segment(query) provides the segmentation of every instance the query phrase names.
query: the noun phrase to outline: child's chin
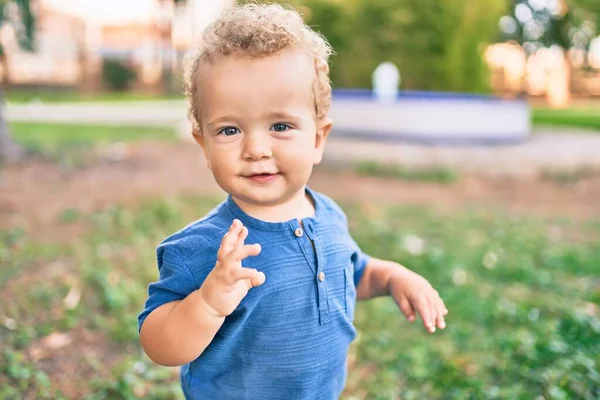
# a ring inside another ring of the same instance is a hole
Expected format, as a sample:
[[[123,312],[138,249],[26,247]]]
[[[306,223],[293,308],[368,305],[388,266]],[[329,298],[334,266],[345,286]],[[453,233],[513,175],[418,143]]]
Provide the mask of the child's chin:
[[[266,193],[261,195],[255,192],[253,195],[247,196],[245,202],[253,204],[259,206],[270,206],[280,204],[283,200],[285,197],[274,193]]]
[[[252,187],[242,191],[228,191],[231,195],[231,196],[244,202],[256,205],[262,205],[266,206],[276,204],[284,197],[282,193],[279,193],[271,188]]]

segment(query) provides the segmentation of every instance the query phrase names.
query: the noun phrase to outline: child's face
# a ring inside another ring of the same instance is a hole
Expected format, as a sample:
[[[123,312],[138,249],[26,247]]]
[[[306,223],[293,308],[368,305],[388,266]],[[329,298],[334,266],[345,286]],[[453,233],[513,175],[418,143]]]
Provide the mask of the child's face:
[[[331,122],[326,118],[320,120],[316,119],[313,86],[316,75],[314,65],[309,57],[299,51],[283,51],[264,58],[252,58],[245,56],[218,57],[210,64],[202,66],[198,73],[198,85],[200,116],[202,123],[202,133],[195,132],[194,136],[205,152],[207,163],[220,187],[238,200],[252,205],[265,206],[282,204],[298,196],[304,196],[304,188],[311,174],[313,166],[321,161],[325,140],[331,128]]]

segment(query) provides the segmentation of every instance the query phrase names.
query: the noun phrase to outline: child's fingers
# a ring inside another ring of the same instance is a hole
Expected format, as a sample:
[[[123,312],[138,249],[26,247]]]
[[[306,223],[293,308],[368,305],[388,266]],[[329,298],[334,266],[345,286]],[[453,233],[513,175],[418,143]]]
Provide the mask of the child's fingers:
[[[436,325],[439,329],[445,329],[446,325],[444,317],[442,313],[438,312],[437,314]]]
[[[247,237],[249,232],[247,227],[243,226],[240,233],[239,232],[238,240],[236,246],[243,246],[244,243]]]
[[[248,229],[243,225],[239,232],[235,243],[233,248],[227,257],[230,261],[240,261],[240,257],[239,259],[238,256],[242,251],[244,247],[244,242],[248,235]]]
[[[217,254],[218,260],[221,261],[221,265],[225,259],[225,258],[233,249],[239,236],[239,234],[243,226],[239,220],[235,219],[230,227],[228,231],[224,236],[222,240],[221,245]]]
[[[440,295],[438,291],[434,289],[434,299],[436,302],[436,304],[438,307],[439,312],[444,315],[447,315],[448,311],[446,307],[445,306],[444,302]]]
[[[438,315],[437,310],[434,299],[430,298],[428,301],[430,313],[430,319],[428,324],[429,330],[431,333],[435,332],[437,323],[437,319]]]
[[[258,271],[258,270],[251,268],[247,268],[243,267],[234,271],[231,276],[235,283],[241,280],[247,280],[251,286],[249,288],[257,286],[265,282],[265,277],[264,273]]]
[[[228,255],[228,260],[237,262],[241,261],[250,256],[254,256],[260,253],[261,249],[259,244],[249,245],[245,245],[244,243],[247,238],[249,233],[248,229],[244,226],[239,234],[238,239],[234,248]]]
[[[445,318],[444,318],[447,313],[448,312],[442,299],[438,296],[436,300],[437,314],[437,325],[440,329],[444,329],[446,327]]]
[[[433,332],[435,330],[432,317],[430,308],[429,303],[424,296],[420,296],[415,300],[413,305],[417,310],[422,320],[425,327],[429,332]]]
[[[240,247],[236,247],[233,252],[229,256],[230,260],[236,261],[240,261],[245,259],[245,258],[258,255],[261,251],[261,247],[260,244],[253,244],[251,245],[244,245]]]
[[[264,273],[259,271],[259,272],[252,277],[249,282],[249,283],[251,286],[252,287],[256,287],[261,285],[266,281],[266,277]]]
[[[413,322],[415,319],[415,312],[409,301],[406,297],[402,296],[398,302],[398,305],[401,311],[410,322]]]
[[[262,249],[261,245],[257,243],[256,244],[248,245],[244,246],[244,258],[259,255]]]

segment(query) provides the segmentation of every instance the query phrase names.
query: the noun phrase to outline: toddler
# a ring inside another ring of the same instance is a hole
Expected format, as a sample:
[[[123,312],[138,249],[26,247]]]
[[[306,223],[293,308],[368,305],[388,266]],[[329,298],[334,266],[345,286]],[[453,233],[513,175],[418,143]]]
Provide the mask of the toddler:
[[[332,122],[327,116],[331,100],[328,59],[332,51],[325,39],[305,25],[297,12],[280,6],[253,4],[231,8],[205,30],[199,49],[191,54],[186,62],[185,84],[194,138],[203,149],[208,167],[221,187],[229,196],[205,217],[165,239],[157,248],[159,279],[149,285],[144,311],[139,315],[140,341],[149,358],[164,366],[181,366],[181,383],[186,399],[278,399],[338,399],[345,385],[347,351],[356,334],[353,322],[356,301],[391,294],[410,322],[419,314],[428,332],[444,328],[447,311],[437,292],[424,278],[394,262],[373,258],[363,253],[349,234],[347,218],[336,202],[306,186],[314,166],[320,162]]]

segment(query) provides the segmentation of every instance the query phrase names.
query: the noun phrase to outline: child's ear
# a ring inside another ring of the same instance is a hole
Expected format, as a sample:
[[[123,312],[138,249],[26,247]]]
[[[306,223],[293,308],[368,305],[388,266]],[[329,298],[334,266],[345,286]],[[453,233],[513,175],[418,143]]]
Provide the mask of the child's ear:
[[[330,132],[332,128],[332,121],[329,117],[325,117],[317,121],[317,128],[315,146],[316,151],[314,163],[316,165],[322,161],[325,144]]]
[[[192,129],[192,135],[197,143],[204,149],[204,138],[201,131],[200,131],[196,129]]]
[[[207,166],[209,169],[213,169],[211,167],[210,159],[207,152],[205,144],[205,139],[201,131],[199,130],[193,129],[192,131],[192,135],[197,143],[200,145],[203,150],[204,153]]]

